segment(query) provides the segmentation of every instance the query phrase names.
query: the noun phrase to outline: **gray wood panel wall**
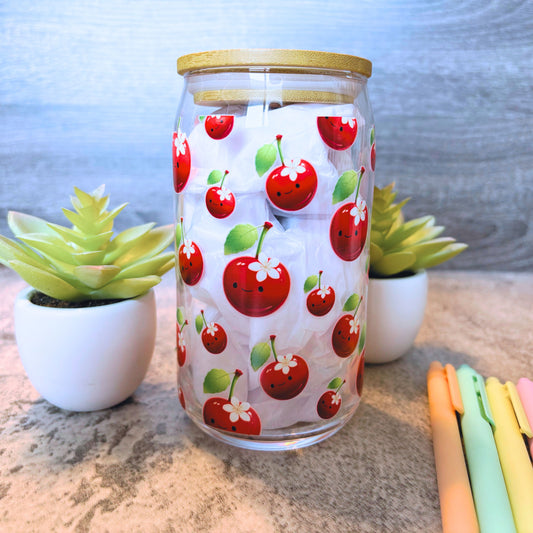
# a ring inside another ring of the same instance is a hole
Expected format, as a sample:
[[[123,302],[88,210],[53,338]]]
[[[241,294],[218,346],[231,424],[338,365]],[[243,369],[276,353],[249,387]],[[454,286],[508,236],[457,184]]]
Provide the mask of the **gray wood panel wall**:
[[[175,58],[185,53],[220,48],[259,47],[316,49],[360,55],[374,61],[374,75],[368,83],[375,114],[378,147],[377,182],[380,186],[395,180],[401,197],[413,197],[406,210],[408,217],[433,213],[449,235],[469,244],[469,250],[447,264],[445,268],[524,271],[533,269],[533,2],[516,0],[366,1],[270,1],[255,4],[245,0],[194,2],[155,0],[126,1],[6,0],[0,3],[0,233],[10,234],[4,220],[8,209],[28,212],[62,223],[59,207],[67,206],[73,184],[89,190],[104,182],[115,206],[126,200],[131,204],[121,216],[123,226],[150,221],[171,222],[172,200],[169,141],[182,82],[175,73]]]

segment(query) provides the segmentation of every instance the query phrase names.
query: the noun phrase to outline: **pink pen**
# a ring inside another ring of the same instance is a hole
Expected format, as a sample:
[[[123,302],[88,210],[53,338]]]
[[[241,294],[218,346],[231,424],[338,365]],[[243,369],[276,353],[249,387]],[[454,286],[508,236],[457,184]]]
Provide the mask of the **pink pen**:
[[[520,378],[518,382],[516,387],[527,418],[530,425],[530,427],[533,423],[533,382],[527,378]],[[533,462],[533,438],[529,439],[530,456]]]

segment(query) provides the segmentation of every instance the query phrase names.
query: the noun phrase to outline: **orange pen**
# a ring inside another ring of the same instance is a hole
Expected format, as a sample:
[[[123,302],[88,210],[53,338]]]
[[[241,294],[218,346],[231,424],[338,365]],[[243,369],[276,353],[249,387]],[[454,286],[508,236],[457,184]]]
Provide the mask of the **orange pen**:
[[[430,417],[433,436],[433,442],[443,529],[443,533],[479,533],[479,527],[463,452],[456,412],[463,413],[463,406],[454,367],[448,364],[444,367],[438,362],[434,361],[430,365],[427,378]]]

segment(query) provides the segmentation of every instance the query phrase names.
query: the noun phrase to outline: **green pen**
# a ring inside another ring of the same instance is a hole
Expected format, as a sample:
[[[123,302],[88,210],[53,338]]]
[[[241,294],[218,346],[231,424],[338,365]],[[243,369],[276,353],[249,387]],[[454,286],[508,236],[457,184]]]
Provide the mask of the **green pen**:
[[[461,426],[466,457],[476,511],[481,533],[516,533],[513,517],[493,435],[494,422],[486,394],[483,377],[467,365],[463,365],[456,371],[465,412],[461,416]]]

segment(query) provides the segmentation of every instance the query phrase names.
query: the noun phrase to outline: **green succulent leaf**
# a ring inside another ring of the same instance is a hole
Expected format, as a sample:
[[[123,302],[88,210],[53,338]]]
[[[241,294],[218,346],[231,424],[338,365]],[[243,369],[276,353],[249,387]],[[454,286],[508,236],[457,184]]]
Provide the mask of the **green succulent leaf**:
[[[250,224],[237,224],[228,234],[224,246],[224,254],[227,255],[242,252],[252,247],[258,239],[258,232],[256,227]]]
[[[337,377],[330,381],[330,382],[327,386],[328,389],[336,390],[337,389],[343,384],[343,380],[339,377]]]
[[[91,251],[95,251],[105,247],[113,235],[113,231],[109,231],[98,235],[86,235],[72,229],[56,224],[49,223],[48,226],[65,241],[74,243],[81,248]]]
[[[55,234],[48,225],[46,221],[38,217],[14,211],[8,212],[7,221],[11,230],[17,238],[26,234],[42,234],[50,236],[55,236]]]
[[[354,193],[357,185],[358,177],[358,173],[354,170],[348,170],[341,175],[338,180],[335,186],[332,197],[332,203],[335,204],[344,200]]]
[[[9,267],[8,263],[12,260],[17,260],[35,267],[47,270],[50,270],[48,262],[40,256],[34,253],[31,249],[24,245],[18,243],[0,235],[0,263],[1,263]]]
[[[377,273],[383,277],[390,277],[407,270],[414,265],[417,256],[411,252],[398,252],[385,255],[378,260],[376,264],[371,266],[372,271]]]
[[[256,154],[255,160],[255,164],[256,170],[259,176],[263,176],[270,168],[276,160],[277,156],[277,150],[273,144],[266,144],[259,149]]]
[[[154,222],[132,227],[116,235],[109,243],[106,249],[105,263],[112,263],[119,257],[138,244],[139,240],[146,235],[155,226]]]
[[[221,369],[211,369],[207,374],[204,380],[203,385],[203,389],[204,393],[210,394],[223,392],[229,387],[231,380],[230,375],[225,370]]]
[[[432,221],[434,222],[434,217],[430,216],[427,216],[413,219],[400,225],[396,230],[392,232],[386,237],[384,242],[385,246],[392,248],[396,247],[406,239],[413,235]]]
[[[91,289],[99,289],[110,282],[120,272],[120,268],[113,265],[82,265],[74,268],[73,271],[78,280]]]
[[[112,298],[127,299],[136,297],[148,292],[149,289],[158,284],[161,280],[160,276],[151,275],[140,278],[124,279],[111,281],[111,282],[100,289],[91,292],[91,299],[108,299]]]
[[[17,260],[13,260],[9,262],[9,267],[19,274],[21,278],[29,284],[35,289],[56,299],[72,301],[77,301],[83,299],[84,294],[74,287],[62,279],[53,274]]]
[[[304,287],[304,292],[307,293],[310,291],[317,285],[318,281],[318,276],[316,275],[311,275],[305,280]]]
[[[202,331],[204,326],[203,322],[203,318],[201,314],[200,314],[196,316],[195,321],[195,327],[198,334],[200,334]]]
[[[444,231],[445,227],[443,226],[434,226],[429,224],[419,230],[414,234],[408,238],[403,241],[402,245],[407,247],[408,246],[422,242],[431,240],[437,238]]]
[[[35,234],[25,234],[24,236],[20,235],[19,239],[29,246],[41,253],[48,255],[70,264],[76,264],[72,254],[77,251],[55,235]]]
[[[174,262],[175,255],[174,252],[165,252],[146,259],[143,259],[128,266],[120,270],[120,274],[117,275],[117,279],[143,277],[159,271],[163,266],[170,262]]]
[[[256,371],[266,363],[269,358],[271,354],[271,348],[269,344],[265,342],[261,342],[256,344],[253,348],[251,352],[251,364],[252,368]]]
[[[430,268],[438,265],[454,257],[463,251],[468,247],[466,244],[460,243],[455,243],[449,245],[440,251],[428,256],[418,259],[415,264],[415,267],[417,270]]]
[[[155,273],[157,276],[161,277],[169,271],[174,268],[175,264],[175,257],[171,257],[173,258],[170,260],[158,269]]]
[[[384,253],[381,247],[377,244],[371,241],[370,244],[370,259],[371,263],[375,263],[380,260],[382,256],[383,257]]]
[[[213,185],[220,182],[223,178],[224,177],[224,173],[222,171],[218,170],[215,170],[211,171],[208,177],[207,183],[210,185]]]
[[[450,244],[454,243],[456,239],[450,238],[443,237],[445,238],[434,239],[429,241],[425,241],[420,243],[409,246],[404,250],[414,253],[417,257],[417,259],[421,259],[427,256],[433,255],[441,250]]]
[[[354,311],[357,307],[359,303],[361,297],[357,294],[352,294],[346,301],[343,307],[343,311],[349,312],[350,311]]]

